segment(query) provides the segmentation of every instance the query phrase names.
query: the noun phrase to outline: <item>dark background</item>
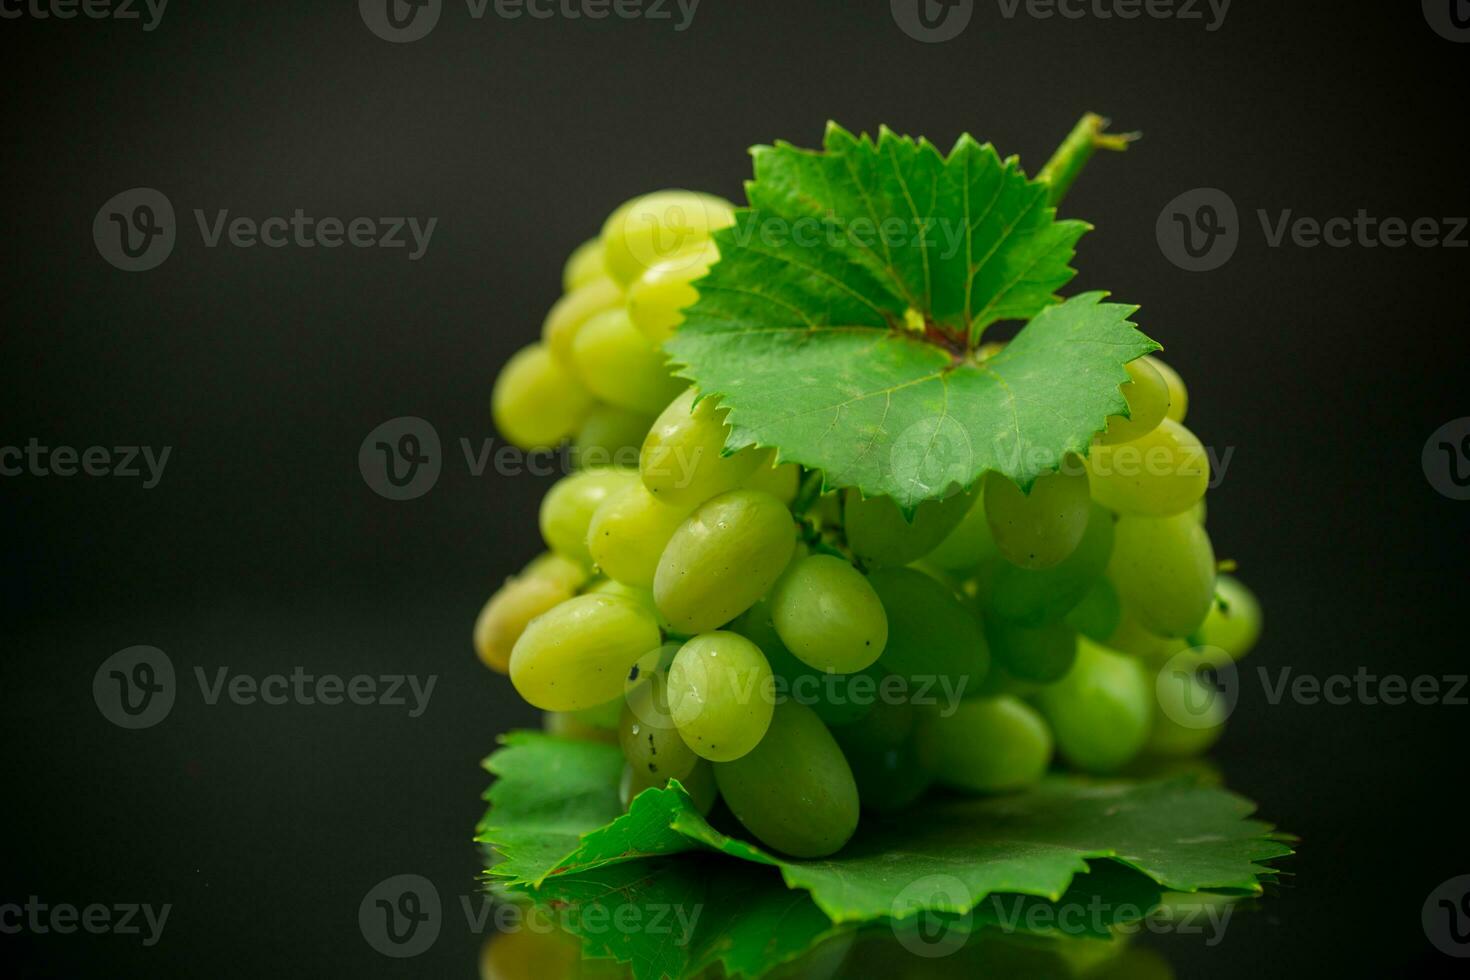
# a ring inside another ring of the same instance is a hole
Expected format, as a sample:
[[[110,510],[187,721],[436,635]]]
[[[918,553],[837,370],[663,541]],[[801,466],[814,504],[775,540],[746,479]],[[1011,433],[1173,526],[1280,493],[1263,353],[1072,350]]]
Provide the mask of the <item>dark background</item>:
[[[779,138],[814,146],[826,121],[926,135],[944,147],[966,129],[1037,168],[1084,109],[1147,135],[1129,154],[1095,159],[1063,209],[1093,222],[1070,291],[1103,287],[1129,302],[1191,386],[1191,426],[1208,444],[1237,447],[1224,484],[1210,496],[1210,533],[1266,602],[1268,636],[1246,667],[1246,692],[1218,756],[1233,787],[1305,840],[1282,890],[1211,949],[1191,936],[1159,941],[1180,977],[1370,975],[1452,964],[1425,941],[1419,907],[1436,884],[1470,869],[1462,810],[1464,707],[1269,705],[1253,676],[1260,665],[1312,672],[1464,673],[1464,592],[1470,505],[1441,498],[1424,479],[1419,454],[1431,431],[1466,410],[1465,250],[1266,247],[1254,210],[1312,215],[1465,216],[1463,85],[1470,50],[1434,35],[1417,5],[1235,4],[1217,33],[1198,22],[1003,19],[985,2],[959,40],[925,46],[899,32],[883,0],[705,1],[684,34],[666,22],[473,19],[453,1],[428,39],[394,46],[368,33],[353,3],[174,2],[153,33],[132,22],[1,20],[6,237],[0,247],[0,444],[173,446],[164,480],[4,478],[0,684],[5,752],[3,900],[174,904],[162,942],[144,950],[134,936],[0,936],[22,976],[472,976],[480,938],[462,926],[456,895],[474,894],[480,760],[500,732],[535,719],[469,650],[470,622],[491,588],[538,550],[534,509],[547,480],[470,475],[457,440],[489,437],[488,396],[497,367],[534,336],[559,287],[561,260],[625,197],[669,185],[739,196],[750,145]],[[224,665],[241,672],[437,673],[440,682],[423,718],[385,707],[204,705],[191,671]],[[203,248],[193,208],[250,215],[437,216],[440,223],[421,262],[400,251]],[[404,871],[429,876],[451,907],[438,944],[414,961],[380,958],[357,932],[357,902],[376,881]],[[165,649],[182,675],[179,702],[163,725],[134,733],[111,727],[92,704],[91,676],[108,654],[136,643]],[[1247,220],[1240,251],[1218,272],[1186,274],[1160,255],[1153,226],[1165,202],[1197,185],[1224,188]],[[180,244],[158,270],[127,275],[98,257],[90,224],[105,199],[135,185],[160,188],[180,212]],[[426,497],[396,504],[373,494],[357,471],[358,445],[375,425],[402,414],[431,420],[446,445],[443,477]]]

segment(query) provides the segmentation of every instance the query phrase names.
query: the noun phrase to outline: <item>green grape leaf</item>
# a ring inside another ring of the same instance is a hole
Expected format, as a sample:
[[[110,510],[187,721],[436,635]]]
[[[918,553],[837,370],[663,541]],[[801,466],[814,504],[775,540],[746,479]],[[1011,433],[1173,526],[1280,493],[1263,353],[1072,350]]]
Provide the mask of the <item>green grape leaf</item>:
[[[1077,877],[1058,903],[1023,895],[992,895],[970,915],[936,914],[922,918],[834,924],[803,890],[788,889],[775,874],[756,865],[707,855],[628,861],[550,878],[538,889],[512,890],[507,900],[530,898],[554,921],[582,939],[584,957],[628,963],[636,980],[706,975],[702,972],[718,964],[724,976],[759,977],[795,960],[806,970],[848,962],[844,975],[869,976],[866,956],[855,959],[849,954],[860,931],[913,961],[912,950],[939,951],[947,955],[976,948],[975,937],[985,933],[1073,940],[1112,940],[1115,927],[1140,921],[1159,907],[1163,897],[1157,884],[1112,862],[1102,862]],[[830,975],[797,971],[788,975]]]
[[[502,776],[490,794],[491,808],[477,838],[507,858],[489,870],[512,886],[541,887],[557,876],[578,875],[619,863],[671,857],[687,851],[714,852],[777,869],[788,887],[805,891],[834,923],[857,923],[930,911],[967,914],[993,893],[1028,895],[1056,902],[1092,861],[1114,861],[1175,892],[1216,891],[1257,894],[1274,872],[1268,863],[1293,853],[1286,839],[1267,824],[1249,818],[1254,804],[1221,789],[1185,779],[1156,782],[1099,781],[1057,776],[1020,795],[981,799],[937,797],[925,802],[922,817],[865,815],[857,836],[837,855],[819,860],[786,859],[716,827],[699,814],[682,788],[644,791],[626,815],[617,804],[611,764],[605,766],[613,794],[593,806],[581,780],[572,783],[576,806],[559,807],[558,758],[566,754],[580,760],[574,771],[580,777],[589,758],[616,761],[618,749],[517,732],[486,764]],[[544,815],[557,814],[556,844],[531,852],[522,845]],[[933,878],[949,884],[914,906],[912,889]],[[562,850],[578,832],[582,845]]]
[[[630,965],[638,980],[693,976],[718,963],[729,976],[756,977],[807,952],[825,940],[852,929],[833,924],[804,892],[786,889],[777,877],[753,865],[713,857],[690,856],[624,862],[551,878],[529,895],[582,940],[585,957],[614,959]]]
[[[755,150],[755,179],[746,186],[751,208],[738,213],[735,225],[715,234],[722,258],[697,285],[699,297],[666,347],[679,373],[730,409],[728,449],[772,445],[782,459],[823,471],[828,486],[858,486],[866,496],[889,495],[905,509],[972,485],[986,470],[997,470],[1028,489],[1036,477],[1057,468],[1067,452],[1084,452],[1109,415],[1126,413],[1124,364],[1159,347],[1128,322],[1135,308],[1101,302],[1104,293],[1089,293],[1058,305],[1056,291],[1075,275],[1069,263],[1086,223],[1056,220],[1047,180],[1028,180],[1017,163],[964,136],[946,157],[927,141],[915,141],[884,130],[876,141],[832,126],[820,153],[781,144]],[[999,354],[976,347],[983,329],[1000,320],[1030,321]]]

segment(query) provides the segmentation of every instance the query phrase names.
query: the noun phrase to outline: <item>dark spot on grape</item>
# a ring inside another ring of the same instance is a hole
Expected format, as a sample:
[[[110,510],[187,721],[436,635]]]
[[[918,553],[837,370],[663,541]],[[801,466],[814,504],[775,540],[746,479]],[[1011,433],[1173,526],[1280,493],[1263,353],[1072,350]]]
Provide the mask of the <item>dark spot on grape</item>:
[[[635,663],[631,669],[628,678],[629,681],[636,681],[639,675],[640,669]]]
[[[648,769],[650,773],[657,773],[658,771],[656,764],[652,762],[648,762]]]

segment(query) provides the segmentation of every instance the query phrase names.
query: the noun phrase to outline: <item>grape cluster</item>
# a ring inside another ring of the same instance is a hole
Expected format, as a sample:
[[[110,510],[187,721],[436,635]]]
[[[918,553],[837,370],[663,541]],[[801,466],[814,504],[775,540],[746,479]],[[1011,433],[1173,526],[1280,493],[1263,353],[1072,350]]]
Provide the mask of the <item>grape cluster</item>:
[[[1038,782],[1055,760],[1087,773],[1115,772],[1142,755],[1176,759],[1204,752],[1220,734],[1225,705],[1193,674],[1163,667],[1180,654],[1218,663],[1247,654],[1260,632],[1260,609],[1245,585],[1220,573],[1203,518],[1209,463],[1198,439],[1183,425],[1188,397],[1180,377],[1154,356],[1128,363],[1127,415],[1111,417],[1084,459],[1072,455],[1028,490],[993,471],[968,492],[925,502],[908,516],[890,499],[824,486],[822,476],[755,447],[726,455],[726,411],[670,373],[660,347],[697,296],[693,285],[719,257],[710,233],[733,222],[733,207],[708,195],[664,191],[628,202],[566,263],[565,294],[546,318],[542,341],[514,355],[496,382],[492,407],[500,433],[527,450],[571,442],[574,470],[549,489],[540,508],[540,528],[548,549],[491,596],[474,627],[476,652],[564,735],[618,742],[626,757],[623,800],[676,778],[703,812],[720,799],[755,838],[788,855],[813,858],[838,851],[857,829],[860,811],[901,810],[936,784],[969,793],[1007,793]]]

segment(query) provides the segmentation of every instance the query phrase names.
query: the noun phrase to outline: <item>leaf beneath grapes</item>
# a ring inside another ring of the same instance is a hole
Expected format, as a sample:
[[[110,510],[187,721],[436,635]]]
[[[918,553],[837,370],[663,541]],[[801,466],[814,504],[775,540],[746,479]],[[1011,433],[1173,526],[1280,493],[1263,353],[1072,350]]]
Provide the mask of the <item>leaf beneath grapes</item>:
[[[484,768],[498,778],[483,795],[491,806],[477,827],[477,841],[493,846],[500,857],[499,872],[517,878],[557,867],[559,860],[584,846],[582,837],[622,813],[617,789],[624,761],[618,747],[524,732],[513,732],[500,739],[505,748],[483,761]]]
[[[1274,873],[1267,863],[1292,852],[1270,825],[1248,818],[1255,806],[1236,795],[1187,780],[1148,783],[1098,782],[1055,776],[1027,793],[988,799],[935,798],[924,803],[921,817],[865,815],[859,832],[837,856],[818,860],[784,860],[741,838],[720,832],[699,814],[681,788],[645,791],[622,816],[615,795],[592,798],[585,779],[598,764],[614,788],[618,749],[517,732],[485,765],[502,777],[490,793],[491,806],[478,839],[506,857],[490,871],[516,885],[543,886],[549,879],[640,859],[707,849],[778,869],[788,886],[806,891],[833,922],[857,922],[916,913],[919,908],[964,914],[994,893],[1033,895],[1056,902],[1090,862],[1106,859],[1129,867],[1169,890],[1260,892],[1260,881]],[[916,883],[942,877],[951,883],[915,908],[909,901]],[[576,806],[559,806],[563,791],[556,778],[570,768]],[[525,842],[540,831],[554,834],[554,844],[532,849]],[[559,764],[563,756],[578,759],[574,767]],[[580,846],[561,848],[580,833]]]
[[[816,950],[823,962],[843,956],[861,924],[833,924],[804,891],[788,889],[772,870],[710,853],[623,862],[549,878],[539,889],[524,891],[583,941],[584,955],[630,964],[638,980],[699,975],[717,962],[729,976],[757,977]],[[985,929],[997,928],[1011,934],[1078,939],[1111,939],[1111,928],[1140,920],[1160,903],[1161,889],[1149,879],[1111,862],[1102,862],[1088,873],[1079,875],[1059,902],[1018,895],[992,895],[969,915],[938,914],[896,922],[887,920],[864,924],[914,950],[952,939],[963,941]]]
[[[754,977],[798,957],[826,939],[851,928],[834,925],[803,891],[786,889],[775,874],[752,865],[712,855],[624,862],[551,878],[532,896],[582,939],[584,955],[630,963],[638,980],[691,976],[719,962],[728,975]]]
[[[697,285],[700,297],[666,347],[680,373],[730,409],[729,447],[775,446],[781,459],[824,471],[828,486],[857,486],[867,495],[889,495],[908,511],[923,500],[971,486],[987,470],[1001,471],[1024,487],[1059,465],[1065,452],[1083,452],[1109,415],[1127,410],[1118,386],[1128,379],[1122,365],[1159,347],[1127,321],[1135,308],[1102,303],[1098,292],[1053,307],[1055,292],[1075,274],[1068,263],[1086,223],[1055,220],[1045,183],[1029,181],[1014,162],[964,136],[946,158],[931,144],[883,132],[877,142],[831,127],[822,153],[781,145],[755,150],[756,178],[747,187],[751,208],[717,236],[722,258]],[[996,320],[1031,320],[1001,354],[984,359],[966,352],[973,337]]]

